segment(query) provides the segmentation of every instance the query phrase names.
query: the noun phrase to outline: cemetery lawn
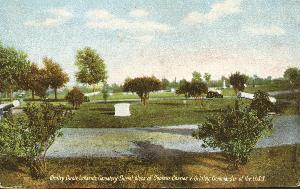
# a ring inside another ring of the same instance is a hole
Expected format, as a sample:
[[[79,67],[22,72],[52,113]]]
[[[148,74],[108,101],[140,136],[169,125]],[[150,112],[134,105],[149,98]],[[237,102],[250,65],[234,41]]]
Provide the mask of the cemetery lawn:
[[[228,170],[228,164],[220,153],[207,153],[197,154],[189,153],[178,155],[174,155],[166,154],[159,157],[155,156],[144,159],[135,157],[101,158],[56,158],[47,160],[47,176],[45,179],[35,180],[28,175],[28,168],[21,164],[13,170],[7,168],[0,162],[0,182],[2,186],[10,187],[31,188],[91,188],[135,188],[148,187],[152,188],[169,187],[183,187],[187,188],[200,187],[235,187],[239,188],[244,187],[296,186],[299,181],[299,165],[295,159],[296,145],[289,145],[285,146],[257,149],[254,150],[248,163],[237,171]],[[50,175],[65,177],[68,175],[71,177],[76,176],[118,176],[122,175],[127,176],[147,176],[156,175],[161,177],[166,176],[172,177],[174,175],[183,177],[204,176],[226,177],[257,176],[265,176],[264,181],[251,182],[230,182],[178,181],[150,181],[125,182],[85,181],[58,181],[50,180]]]
[[[201,106],[200,100],[187,100],[187,104],[183,104],[183,100],[171,100],[149,101],[145,108],[140,102],[132,102],[130,108],[131,116],[127,117],[114,117],[114,103],[84,103],[75,113],[74,118],[65,125],[65,127],[84,128],[120,128],[141,127],[164,126],[168,126],[186,124],[198,124],[203,123],[207,116],[210,116],[222,111],[227,105],[233,106],[235,99],[216,99],[204,100]],[[242,98],[241,102],[246,105],[250,103],[250,101]]]

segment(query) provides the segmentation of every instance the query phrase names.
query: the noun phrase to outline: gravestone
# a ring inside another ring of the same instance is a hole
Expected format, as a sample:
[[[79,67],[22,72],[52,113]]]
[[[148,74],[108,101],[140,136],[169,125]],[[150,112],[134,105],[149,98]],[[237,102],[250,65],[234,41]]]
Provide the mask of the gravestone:
[[[119,103],[114,105],[115,109],[115,116],[119,116],[123,117],[132,115],[130,113],[130,104],[128,103]]]
[[[14,107],[19,107],[21,104],[19,100],[14,100],[12,103]]]
[[[227,88],[226,85],[226,81],[224,79],[223,81],[223,89]]]

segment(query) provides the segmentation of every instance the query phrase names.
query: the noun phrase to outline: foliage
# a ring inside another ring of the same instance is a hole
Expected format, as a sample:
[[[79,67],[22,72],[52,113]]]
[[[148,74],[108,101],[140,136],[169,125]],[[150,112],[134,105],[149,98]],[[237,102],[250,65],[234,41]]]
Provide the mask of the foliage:
[[[208,92],[208,88],[206,83],[199,81],[194,80],[191,82],[189,82],[185,80],[181,80],[179,84],[179,88],[176,91],[177,94],[184,94],[186,98],[192,96],[190,97],[198,98],[202,96],[202,95],[207,93]]]
[[[86,48],[80,49],[77,52],[75,65],[79,67],[79,72],[76,73],[76,80],[82,83],[92,85],[92,84],[96,84],[100,82],[104,82],[107,78],[106,66],[103,59],[99,56],[95,50],[89,47],[84,47]]]
[[[192,74],[192,81],[202,81],[202,77],[200,72],[194,71]]]
[[[78,109],[80,106],[84,101],[85,100],[84,95],[78,87],[73,87],[73,89],[67,93],[66,97],[65,98],[68,102],[68,103],[72,105],[74,109]]]
[[[207,73],[204,73],[204,78],[207,83],[211,80],[211,74]]]
[[[259,139],[264,136],[265,133],[271,129],[272,125],[271,120],[265,118],[259,119],[255,111],[249,111],[245,108],[241,108],[238,103],[236,100],[236,104],[234,108],[228,107],[225,112],[217,116],[209,117],[204,124],[192,135],[198,139],[203,140],[205,147],[219,148],[226,156],[236,169],[241,164],[245,164],[248,160],[251,153]]]
[[[169,87],[170,83],[168,80],[169,79],[163,78],[161,81],[162,85],[162,89],[165,90]]]
[[[104,83],[102,90],[102,96],[104,100],[105,104],[107,100],[109,95],[108,92],[108,84],[106,83]]]
[[[28,71],[22,75],[22,79],[19,82],[19,84],[23,90],[31,90],[32,95],[32,99],[34,99],[34,95],[36,95],[42,98],[45,98],[46,96],[46,92],[49,86],[45,75],[45,71],[41,69],[38,68],[37,64],[33,63],[31,63]]]
[[[128,92],[128,91],[132,92],[136,92],[137,94],[140,98],[143,104],[146,105],[146,102],[149,98],[149,93],[155,91],[157,91],[161,89],[161,81],[155,77],[154,76],[150,77],[143,76],[145,77],[139,77],[125,81],[123,88],[124,88],[124,91]]]
[[[123,91],[122,86],[119,85],[115,83],[111,84],[110,86],[108,86],[110,90],[111,90],[115,93],[122,92]]]
[[[65,83],[67,83],[69,80],[68,74],[64,72],[60,65],[52,60],[52,59],[46,57],[43,59],[44,69],[46,80],[50,87],[54,89],[55,97],[56,100],[57,98],[57,89],[63,87]]]
[[[176,90],[176,94],[184,94],[185,98],[188,98],[190,95],[190,82],[189,82],[184,79],[180,80],[178,89]]]
[[[60,130],[65,122],[71,115],[70,111],[65,110],[65,109],[62,105],[56,106],[45,102],[39,105],[33,104],[28,104],[24,111],[26,113],[22,115],[12,116],[6,118],[0,122],[0,154],[9,157],[15,157],[21,158],[25,161],[27,166],[29,166],[31,175],[35,178],[39,178],[44,177],[45,161],[45,156],[48,149],[53,143],[55,138],[61,135]]]
[[[201,98],[204,93],[205,95],[208,91],[208,88],[206,83],[199,81],[192,81],[190,85],[190,88],[189,95],[195,98]]]
[[[0,87],[1,87],[0,91],[5,91],[9,93],[11,101],[13,97],[13,92],[18,89],[20,88],[19,83],[22,78],[23,74],[28,72],[29,67],[30,63],[28,59],[27,60],[27,56],[24,52],[16,50],[17,49],[5,47],[0,44]]]
[[[238,72],[235,73],[230,75],[229,77],[229,81],[230,83],[233,87],[235,89],[236,93],[240,91],[244,91],[245,86],[244,86],[247,81],[248,77],[246,75],[242,74],[241,74]]]
[[[267,115],[268,113],[269,112],[274,110],[274,106],[272,102],[270,101],[268,93],[264,92],[259,90],[260,91],[255,92],[254,94],[254,98],[251,103],[250,106],[251,109],[256,111],[257,113],[258,118],[261,119]]]
[[[290,83],[290,84],[294,85],[297,81],[300,81],[300,69],[299,69],[295,67],[291,68],[287,68],[289,69],[285,70],[284,74],[284,78],[288,80]]]

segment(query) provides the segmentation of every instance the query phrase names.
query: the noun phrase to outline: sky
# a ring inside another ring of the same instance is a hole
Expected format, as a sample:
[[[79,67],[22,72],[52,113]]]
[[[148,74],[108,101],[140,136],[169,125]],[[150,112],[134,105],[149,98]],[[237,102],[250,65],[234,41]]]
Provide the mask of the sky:
[[[77,50],[88,46],[94,48],[104,60],[107,66],[109,83],[122,83],[126,77],[149,76],[153,75],[159,78],[166,78],[170,80],[183,78],[191,79],[193,71],[206,72],[210,73],[213,79],[220,79],[222,75],[227,76],[237,71],[250,75],[256,74],[261,77],[273,76],[273,78],[282,77],[284,70],[290,67],[300,67],[300,0],[171,0],[50,0],[0,0],[0,40],[6,46],[12,46],[27,53],[30,60],[40,65],[44,56],[50,57],[60,64],[70,76],[70,84],[75,84],[75,75],[77,68],[74,64]]]

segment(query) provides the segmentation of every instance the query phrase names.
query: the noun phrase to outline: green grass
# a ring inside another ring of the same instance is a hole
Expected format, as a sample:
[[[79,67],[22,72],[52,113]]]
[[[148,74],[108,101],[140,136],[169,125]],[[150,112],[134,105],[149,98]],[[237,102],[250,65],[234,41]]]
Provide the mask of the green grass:
[[[295,161],[296,145],[288,145],[284,146],[258,149],[254,150],[248,163],[235,172],[228,169],[228,163],[221,153],[204,153],[200,154],[188,153],[183,153],[179,155],[171,155],[156,157],[151,157],[144,159],[133,157],[105,158],[56,158],[47,160],[47,176],[45,179],[35,180],[29,176],[27,167],[21,164],[17,168],[11,169],[7,164],[3,164],[0,160],[0,182],[2,186],[10,187],[31,188],[114,188],[140,188],[183,187],[188,188],[235,187],[239,188],[244,187],[279,187],[295,186],[299,179],[299,164]],[[51,175],[64,177],[69,176],[110,176],[116,177],[122,175],[125,177],[130,176],[145,176],[147,177],[156,175],[161,177],[174,175],[184,177],[204,176],[227,177],[258,176],[265,176],[264,182],[223,182],[172,181],[131,181],[117,182],[115,183],[106,181],[54,181],[49,179]]]
[[[65,127],[85,128],[117,128],[140,127],[163,126],[186,124],[195,124],[202,123],[206,117],[214,114],[229,105],[234,105],[234,99],[215,99],[211,100],[204,100],[203,105],[198,101],[192,100],[188,100],[186,106],[182,100],[178,100],[150,101],[148,105],[144,106],[139,102],[131,103],[130,110],[132,115],[128,117],[114,117],[114,103],[87,103],[82,105],[76,112],[73,119],[67,123]],[[240,100],[246,103],[251,102],[248,100]]]

